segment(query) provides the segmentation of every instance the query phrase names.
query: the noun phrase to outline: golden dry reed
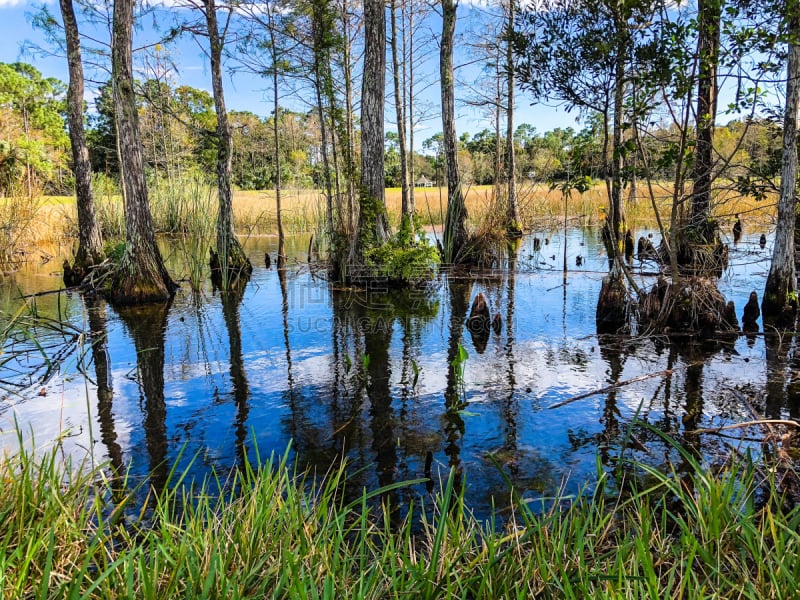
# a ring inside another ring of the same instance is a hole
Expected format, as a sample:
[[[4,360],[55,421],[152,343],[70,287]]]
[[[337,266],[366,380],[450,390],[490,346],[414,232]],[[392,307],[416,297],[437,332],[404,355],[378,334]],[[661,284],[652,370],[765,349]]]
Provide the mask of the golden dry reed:
[[[602,221],[609,200],[604,182],[599,182],[583,194],[575,192],[566,201],[560,190],[553,190],[545,183],[524,184],[519,191],[519,203],[523,226],[528,229],[538,229],[562,221],[566,210],[571,220],[582,225],[599,225]],[[77,233],[75,204],[71,197],[42,197],[36,204],[36,219],[25,219],[32,225],[28,228],[26,243],[30,245],[46,242],[68,243]],[[714,215],[725,229],[734,222],[734,215],[739,214],[746,224],[759,228],[768,228],[774,223],[776,202],[775,193],[759,200],[739,194],[723,183],[715,190]],[[275,191],[237,191],[234,196],[235,223],[238,232],[244,235],[275,234],[276,228]],[[282,191],[284,228],[289,233],[314,232],[325,214],[325,198],[319,190],[296,189]],[[475,228],[502,223],[503,199],[496,200],[494,186],[471,186],[466,188],[467,205],[470,221]],[[415,189],[416,210],[422,224],[440,230],[447,208],[447,188],[432,187]],[[626,221],[629,227],[653,227],[655,223],[653,205],[645,185],[641,183],[633,190],[629,187],[624,190]],[[121,196],[103,196],[97,200],[99,213],[108,237],[124,236],[122,216],[123,209]],[[672,191],[668,185],[655,184],[653,190],[662,221],[668,228],[672,202]],[[401,193],[399,188],[387,188],[386,203],[391,222],[395,227],[399,223]],[[194,206],[190,203],[182,209],[188,212],[216,207],[216,202]],[[154,221],[158,230],[161,222],[159,207],[154,207]],[[0,201],[1,205],[7,208],[19,199],[7,198]],[[687,207],[691,199],[687,194],[682,204]],[[196,215],[187,215],[186,220],[194,221]]]

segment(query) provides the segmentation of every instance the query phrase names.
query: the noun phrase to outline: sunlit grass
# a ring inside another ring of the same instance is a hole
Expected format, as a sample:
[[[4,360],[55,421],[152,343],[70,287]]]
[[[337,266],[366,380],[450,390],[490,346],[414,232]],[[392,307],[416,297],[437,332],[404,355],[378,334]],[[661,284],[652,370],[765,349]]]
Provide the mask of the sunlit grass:
[[[179,485],[184,474],[171,473],[173,488],[159,495],[150,494],[146,508],[137,511],[129,502],[135,491],[119,492],[126,481],[112,480],[106,470],[63,460],[57,448],[39,455],[25,450],[0,461],[0,588],[5,598],[217,597],[242,598],[708,598],[777,598],[793,594],[800,582],[800,510],[785,508],[775,482],[745,457],[713,470],[676,445],[683,461],[681,473],[633,463],[641,483],[609,497],[606,474],[578,497],[559,497],[534,507],[517,497],[515,511],[506,519],[477,520],[465,504],[452,473],[441,482],[441,492],[426,500],[428,507],[410,506],[408,516],[398,523],[377,500],[392,488],[421,486],[418,480],[348,497],[345,470],[339,466],[316,482],[293,473],[284,456],[250,464],[222,478],[211,476],[199,485]]]
[[[574,192],[565,207],[563,194],[546,184],[525,182],[519,186],[519,207],[523,226],[527,231],[561,226],[565,211],[573,223],[584,225],[597,225],[603,222],[608,200],[605,186],[601,181],[583,194]],[[151,204],[155,226],[159,232],[185,232],[198,223],[207,225],[215,220],[216,201],[196,203],[196,194],[185,195],[197,187],[194,183],[181,181],[175,192],[160,188],[152,193]],[[739,214],[747,227],[767,228],[774,222],[776,202],[774,195],[758,200],[735,193],[721,182],[714,200],[714,215],[726,232],[734,221],[734,215]],[[235,191],[234,196],[235,229],[241,236],[274,234],[278,231],[274,190],[258,191]],[[76,236],[77,218],[73,199],[66,197],[44,197],[36,207],[36,226],[30,230],[31,242],[62,240],[67,236]],[[283,222],[286,233],[316,233],[325,214],[325,199],[319,190],[287,189],[282,192]],[[503,223],[504,203],[496,200],[494,186],[470,186],[466,188],[466,201],[470,222],[475,229],[485,229],[487,223]],[[416,212],[422,224],[440,231],[447,211],[447,188],[432,187],[415,189]],[[652,202],[643,183],[639,183],[635,197],[628,188],[624,191],[626,218],[626,226],[635,229],[656,227]],[[114,192],[96,194],[97,212],[106,237],[124,238],[124,216],[121,196]],[[669,226],[672,198],[670,188],[666,183],[656,182],[653,187],[657,207],[665,228]],[[401,209],[401,192],[399,188],[387,188],[386,203],[391,225],[396,228],[399,224]]]

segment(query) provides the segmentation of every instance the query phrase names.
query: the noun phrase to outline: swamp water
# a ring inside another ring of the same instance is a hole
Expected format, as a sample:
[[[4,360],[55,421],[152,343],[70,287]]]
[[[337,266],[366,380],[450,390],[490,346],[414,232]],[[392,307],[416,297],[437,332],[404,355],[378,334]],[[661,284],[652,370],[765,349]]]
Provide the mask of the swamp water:
[[[797,367],[792,338],[739,337],[726,344],[704,345],[682,336],[675,339],[595,335],[595,308],[607,261],[597,229],[571,229],[567,238],[567,277],[563,273],[563,233],[551,233],[549,243],[523,239],[512,268],[438,276],[429,289],[387,293],[378,285],[366,292],[332,287],[303,263],[308,238],[294,238],[286,278],[264,267],[264,251],[275,254],[275,238],[252,238],[245,243],[255,271],[243,294],[191,293],[185,283],[169,307],[114,310],[101,301],[88,301],[75,294],[46,294],[29,301],[41,315],[66,322],[12,333],[0,357],[0,447],[12,453],[19,444],[17,430],[39,449],[59,443],[66,454],[108,462],[132,484],[152,472],[151,485],[164,486],[173,463],[199,479],[214,470],[222,476],[250,457],[284,453],[291,442],[290,459],[300,468],[323,474],[345,457],[354,491],[432,475],[433,484],[420,483],[392,493],[397,506],[439,487],[453,465],[464,485],[467,504],[481,516],[509,504],[508,478],[522,498],[532,500],[579,492],[597,476],[597,467],[614,470],[627,439],[626,455],[658,465],[681,461],[679,454],[648,427],[630,425],[636,418],[671,435],[710,460],[755,442],[762,434],[754,429],[702,435],[694,431],[749,420],[757,413],[770,417],[800,414],[800,388],[790,375]],[[731,250],[730,266],[718,283],[723,294],[735,302],[739,318],[751,290],[762,292],[772,248],[759,249],[759,232],[750,232]],[[1,319],[6,321],[21,304],[18,296],[58,288],[57,261],[0,280]],[[502,315],[502,332],[476,337],[465,327],[470,304],[482,292],[492,312]],[[634,262],[640,284],[651,285],[655,264]]]

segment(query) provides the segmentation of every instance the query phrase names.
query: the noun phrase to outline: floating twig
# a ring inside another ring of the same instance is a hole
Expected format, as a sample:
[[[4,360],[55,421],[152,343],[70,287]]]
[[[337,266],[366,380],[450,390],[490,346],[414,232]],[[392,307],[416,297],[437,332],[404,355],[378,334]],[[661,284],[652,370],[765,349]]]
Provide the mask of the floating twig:
[[[670,375],[679,370],[679,366],[674,368],[660,371],[639,376],[604,387],[580,394],[549,406],[548,409],[553,409],[563,407],[563,406],[595,395],[607,393],[615,390],[621,387],[656,377],[662,377]],[[704,363],[703,361],[697,361],[686,366],[696,366]]]
[[[694,430],[690,433],[716,433],[731,430],[745,428],[753,426],[762,426],[781,425],[795,427],[800,427],[800,423],[792,420],[778,419],[760,419],[717,427]]]

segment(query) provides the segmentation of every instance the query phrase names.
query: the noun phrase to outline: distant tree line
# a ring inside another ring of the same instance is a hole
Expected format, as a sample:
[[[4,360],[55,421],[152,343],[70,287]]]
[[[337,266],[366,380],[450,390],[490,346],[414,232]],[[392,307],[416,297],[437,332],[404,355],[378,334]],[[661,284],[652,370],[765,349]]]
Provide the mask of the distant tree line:
[[[0,64],[0,194],[10,195],[31,185],[47,194],[64,195],[74,192],[74,179],[70,167],[70,144],[66,126],[66,84],[54,78],[44,78],[34,66],[24,63]],[[184,85],[175,85],[155,78],[137,83],[137,98],[144,156],[149,172],[155,175],[192,171],[213,173],[217,143],[211,133],[217,125],[213,99],[207,92]],[[526,122],[517,126],[514,133],[517,177],[522,180],[545,182],[582,174],[600,180],[606,177],[599,123],[591,118],[584,129],[560,128],[542,132]],[[734,120],[716,130],[715,144],[719,153],[734,158],[720,166],[718,176],[731,181],[749,182],[755,174],[764,179],[776,178],[780,170],[782,124],[774,119],[753,117],[750,121]],[[275,114],[264,117],[247,111],[229,111],[233,143],[232,180],[235,187],[245,190],[271,189],[275,184]],[[321,188],[324,184],[319,120],[315,111],[303,113],[279,108],[277,123],[280,140],[280,160],[283,185],[292,188]],[[114,124],[114,110],[110,84],[104,84],[95,98],[93,110],[87,111],[87,137],[92,170],[118,181],[119,171]],[[476,133],[462,132],[459,137],[459,159],[464,183],[478,185],[494,185],[497,154],[502,162],[508,139],[486,127]],[[441,133],[422,141],[422,151],[412,153],[417,179],[429,180],[435,185],[446,183]],[[390,130],[385,135],[384,171],[387,187],[402,187],[398,133]],[[675,133],[670,127],[654,130],[646,142],[646,152],[653,155],[666,152]],[[663,179],[671,177],[670,167],[661,163],[650,175]],[[628,177],[637,176],[635,153],[628,159]]]

